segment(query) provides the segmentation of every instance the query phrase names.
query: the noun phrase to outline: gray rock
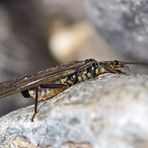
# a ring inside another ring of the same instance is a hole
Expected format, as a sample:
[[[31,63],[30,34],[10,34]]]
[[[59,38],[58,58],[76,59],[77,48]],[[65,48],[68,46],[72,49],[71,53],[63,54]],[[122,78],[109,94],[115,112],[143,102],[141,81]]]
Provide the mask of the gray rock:
[[[50,100],[40,103],[38,108],[39,112],[36,117],[34,122],[31,122],[31,118],[33,113],[33,106],[31,106],[14,111],[7,115],[0,118],[0,143],[1,147],[43,147],[66,148],[99,148],[135,148],[144,148],[148,147],[148,116],[147,118],[148,110],[148,76],[136,75],[118,75],[106,74],[96,79],[87,81],[74,86]]]
[[[88,5],[88,13],[98,31],[106,40],[113,49],[113,50],[126,58],[143,61],[148,61],[148,41],[147,43],[148,37],[148,0],[88,0],[87,7]]]

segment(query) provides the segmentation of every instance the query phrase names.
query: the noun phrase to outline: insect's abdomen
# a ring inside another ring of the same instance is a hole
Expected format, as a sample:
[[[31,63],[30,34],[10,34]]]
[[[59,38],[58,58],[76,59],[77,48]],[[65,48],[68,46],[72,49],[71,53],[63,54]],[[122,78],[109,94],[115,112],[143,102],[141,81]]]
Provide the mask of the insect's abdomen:
[[[39,86],[38,91],[38,101],[41,101],[49,99],[64,91],[66,88],[40,88]],[[30,97],[34,98],[35,100],[36,96],[36,89],[29,89],[31,90],[26,90],[22,92],[22,95],[27,98]]]

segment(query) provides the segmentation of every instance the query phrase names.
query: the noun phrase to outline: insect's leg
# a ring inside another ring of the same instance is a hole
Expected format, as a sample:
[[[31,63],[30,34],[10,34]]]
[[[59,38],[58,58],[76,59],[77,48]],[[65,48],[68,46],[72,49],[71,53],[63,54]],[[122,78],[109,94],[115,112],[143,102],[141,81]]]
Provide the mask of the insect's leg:
[[[108,72],[116,74],[126,74],[126,73],[120,70],[117,70],[116,68],[116,70],[112,68],[107,65],[105,65],[106,67],[105,68]]]
[[[33,122],[35,117],[37,113],[38,101],[38,92],[39,87],[41,88],[67,88],[67,86],[63,84],[44,84],[40,85],[40,86],[36,88],[35,89],[36,94],[35,95],[35,100],[34,113],[31,120]]]
[[[116,70],[117,73],[120,74],[127,74],[127,73],[120,70]]]
[[[67,88],[67,85],[61,84],[41,84],[40,87],[43,88]]]
[[[110,73],[119,74],[127,74],[127,73],[120,70],[115,70],[107,68],[107,69]]]
[[[115,70],[107,66],[105,68],[108,72],[117,74],[118,72]]]
[[[34,113],[31,119],[31,122],[33,122],[35,117],[37,113],[38,101],[38,86],[35,90],[36,92],[36,93],[35,97],[36,95],[35,100]]]

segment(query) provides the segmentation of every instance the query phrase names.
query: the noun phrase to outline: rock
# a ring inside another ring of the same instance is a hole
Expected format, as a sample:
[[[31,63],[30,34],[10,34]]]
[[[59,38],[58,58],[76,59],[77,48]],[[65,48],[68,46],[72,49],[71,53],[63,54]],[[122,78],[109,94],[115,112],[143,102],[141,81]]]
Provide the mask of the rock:
[[[148,110],[148,76],[142,75],[121,75],[105,74],[96,79],[83,82],[72,87],[50,100],[40,103],[38,109],[39,111],[34,122],[31,122],[31,118],[33,113],[33,106],[29,106],[12,112],[7,115],[0,118],[0,145],[6,147],[33,147],[73,148],[77,147],[82,148],[122,148],[124,147],[129,148],[133,147],[140,148],[144,148],[148,147],[148,116],[147,118]]]
[[[148,0],[96,0],[88,0],[87,7],[88,5],[88,13],[95,26],[100,34],[106,39],[107,43],[111,46],[113,50],[128,59],[138,60],[143,61],[147,61],[148,63],[148,51],[147,53],[148,45],[148,34],[147,29],[148,31]]]

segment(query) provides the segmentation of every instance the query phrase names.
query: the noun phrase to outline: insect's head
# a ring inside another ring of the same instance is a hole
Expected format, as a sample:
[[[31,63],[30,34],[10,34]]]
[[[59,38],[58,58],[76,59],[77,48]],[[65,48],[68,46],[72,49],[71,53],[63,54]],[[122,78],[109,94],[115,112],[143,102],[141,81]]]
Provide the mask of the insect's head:
[[[129,67],[127,66],[125,62],[116,60],[112,61],[108,61],[107,63],[108,67],[109,67],[114,70],[116,71],[120,71],[124,69],[124,70],[128,70],[129,72]]]

